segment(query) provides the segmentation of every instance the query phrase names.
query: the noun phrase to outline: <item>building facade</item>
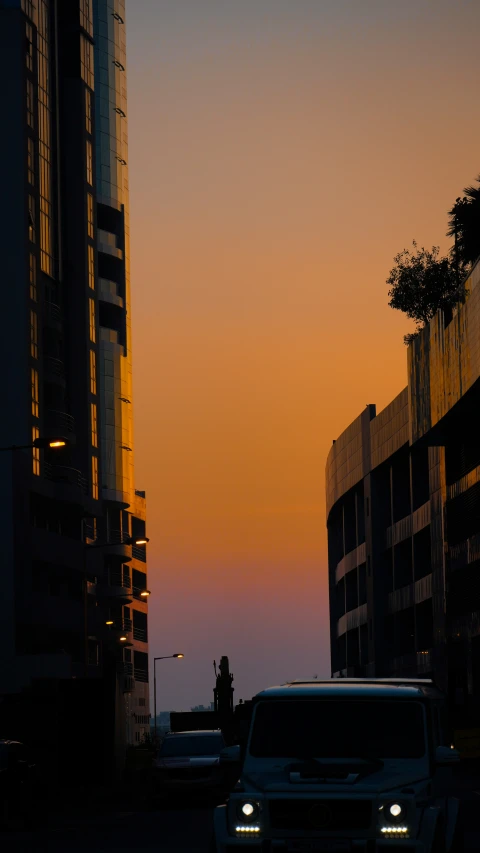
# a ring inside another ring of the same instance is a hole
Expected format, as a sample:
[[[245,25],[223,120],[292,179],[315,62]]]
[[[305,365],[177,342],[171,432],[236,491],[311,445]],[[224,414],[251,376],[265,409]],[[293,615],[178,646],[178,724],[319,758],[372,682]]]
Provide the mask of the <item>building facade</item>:
[[[148,730],[148,638],[146,544],[130,544],[146,539],[145,493],[134,488],[130,305],[125,2],[115,0],[0,0],[0,67],[6,86],[0,150],[2,196],[0,287],[3,301],[4,331],[1,340],[3,390],[0,447],[28,445],[54,437],[66,442],[65,448],[32,448],[0,452],[0,535],[4,544],[1,577],[3,612],[0,633],[0,734],[39,742],[81,726],[85,743],[103,743],[103,762],[121,765],[125,744],[138,742]],[[30,720],[38,720],[36,735]]]
[[[440,687],[447,691],[458,722],[473,725],[480,707],[480,262],[466,281],[466,296],[449,317],[439,312],[408,348],[408,386],[380,413],[370,404],[333,443],[326,463],[326,485],[332,675],[337,676],[365,676],[434,677]]]

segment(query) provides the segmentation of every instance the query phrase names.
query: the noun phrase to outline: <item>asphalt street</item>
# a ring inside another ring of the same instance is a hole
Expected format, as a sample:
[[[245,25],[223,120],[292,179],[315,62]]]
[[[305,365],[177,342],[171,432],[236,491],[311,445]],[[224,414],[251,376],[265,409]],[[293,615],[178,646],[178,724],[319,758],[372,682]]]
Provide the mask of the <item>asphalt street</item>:
[[[125,812],[107,815],[93,819],[87,816],[83,819],[78,817],[74,820],[38,833],[10,832],[0,834],[0,853],[123,853],[127,851],[138,851],[142,853],[209,853],[212,831],[212,808],[207,806],[183,808],[166,808],[150,811]],[[477,769],[475,773],[463,773],[457,778],[453,794],[461,799],[465,823],[465,853],[480,852],[480,824],[478,818],[480,810],[480,776]]]
[[[135,850],[141,853],[209,853],[212,830],[212,808],[192,808],[188,809],[170,809],[148,812],[126,812],[106,816],[93,821],[87,820],[37,833],[14,832],[0,833],[0,850],[4,853],[118,853]]]

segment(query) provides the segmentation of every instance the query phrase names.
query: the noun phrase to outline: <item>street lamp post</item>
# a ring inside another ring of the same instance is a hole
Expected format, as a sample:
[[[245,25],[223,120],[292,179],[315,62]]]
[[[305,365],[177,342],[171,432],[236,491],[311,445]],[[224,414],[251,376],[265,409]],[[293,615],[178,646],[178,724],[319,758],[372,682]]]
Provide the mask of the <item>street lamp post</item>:
[[[84,599],[83,603],[84,607],[84,637],[85,677],[88,677],[88,612],[87,575],[87,559],[89,550],[102,548],[115,547],[119,544],[142,546],[148,543],[149,539],[145,537],[141,538],[137,537],[126,537],[122,543],[103,542],[101,543],[94,542],[90,543],[84,543]],[[140,596],[145,598],[150,595],[150,590],[144,590],[140,592]]]
[[[177,653],[167,656],[155,657],[154,660],[154,740],[156,744],[157,738],[157,702],[156,679],[156,662],[159,660],[176,658],[181,659],[185,656],[181,653]]]

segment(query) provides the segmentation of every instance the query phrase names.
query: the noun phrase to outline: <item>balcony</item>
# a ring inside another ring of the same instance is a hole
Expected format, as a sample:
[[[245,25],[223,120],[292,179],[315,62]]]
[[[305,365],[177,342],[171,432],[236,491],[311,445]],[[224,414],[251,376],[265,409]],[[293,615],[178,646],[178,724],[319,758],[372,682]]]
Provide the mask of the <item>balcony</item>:
[[[147,629],[135,627],[133,629],[133,638],[134,640],[146,643],[148,642]]]
[[[145,683],[148,682],[148,670],[135,667],[134,676],[136,681]]]
[[[99,280],[99,298],[103,301],[108,302],[122,309],[124,306],[124,302],[123,298],[119,296],[116,282],[101,278]]]
[[[142,562],[146,562],[146,546],[142,546],[134,545],[132,548],[132,556],[133,558]]]
[[[120,557],[123,563],[130,562],[132,558],[131,553],[131,546],[127,544],[130,538],[129,534],[120,530],[109,530],[107,538],[104,544],[108,554],[114,556]]]
[[[130,663],[126,663],[120,662],[117,666],[117,673],[119,677],[120,686],[123,693],[132,693],[135,687],[135,680],[133,674],[133,665]]]
[[[53,465],[49,463],[44,463],[44,473],[45,479],[56,483],[60,483],[74,487],[80,491],[82,495],[88,495],[88,482],[81,472],[77,469],[58,465]]]
[[[47,409],[45,416],[45,425],[48,432],[56,437],[69,439],[70,443],[73,439],[75,432],[75,422],[73,417],[67,413],[62,411]]]
[[[64,363],[60,359],[49,356],[45,356],[44,362],[45,380],[49,382],[53,382],[59,384],[63,387],[65,386],[65,370]]]
[[[108,580],[97,587],[97,595],[105,600],[112,599],[116,601],[120,604],[131,604],[133,600],[132,595],[130,578],[122,573],[121,569],[110,569]]]
[[[53,328],[57,330],[61,329],[62,316],[60,307],[56,304],[45,300],[44,305],[44,319],[46,324]]]
[[[116,244],[117,240],[116,235],[99,228],[97,230],[97,244],[99,252],[110,255],[121,260],[123,259],[123,254],[122,250],[118,248]]]

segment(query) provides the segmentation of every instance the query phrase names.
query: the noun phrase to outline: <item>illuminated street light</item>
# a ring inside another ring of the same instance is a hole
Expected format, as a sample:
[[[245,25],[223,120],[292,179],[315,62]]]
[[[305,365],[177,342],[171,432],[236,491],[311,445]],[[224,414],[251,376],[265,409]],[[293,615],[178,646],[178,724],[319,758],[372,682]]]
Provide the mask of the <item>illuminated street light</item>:
[[[56,449],[65,448],[69,444],[68,440],[60,437],[42,438],[35,438],[31,444],[21,445],[13,445],[0,447],[0,452],[5,451],[14,451],[26,449]]]
[[[67,446],[67,441],[63,439],[53,439],[49,440],[41,439],[35,439],[33,443],[36,448],[49,447],[47,448],[55,449],[62,448]]]
[[[117,547],[122,545],[133,546],[143,546],[150,542],[148,538],[125,537],[123,541],[117,542],[99,542],[95,541],[90,543],[84,543],[84,547],[89,550],[95,548],[102,548]]]

